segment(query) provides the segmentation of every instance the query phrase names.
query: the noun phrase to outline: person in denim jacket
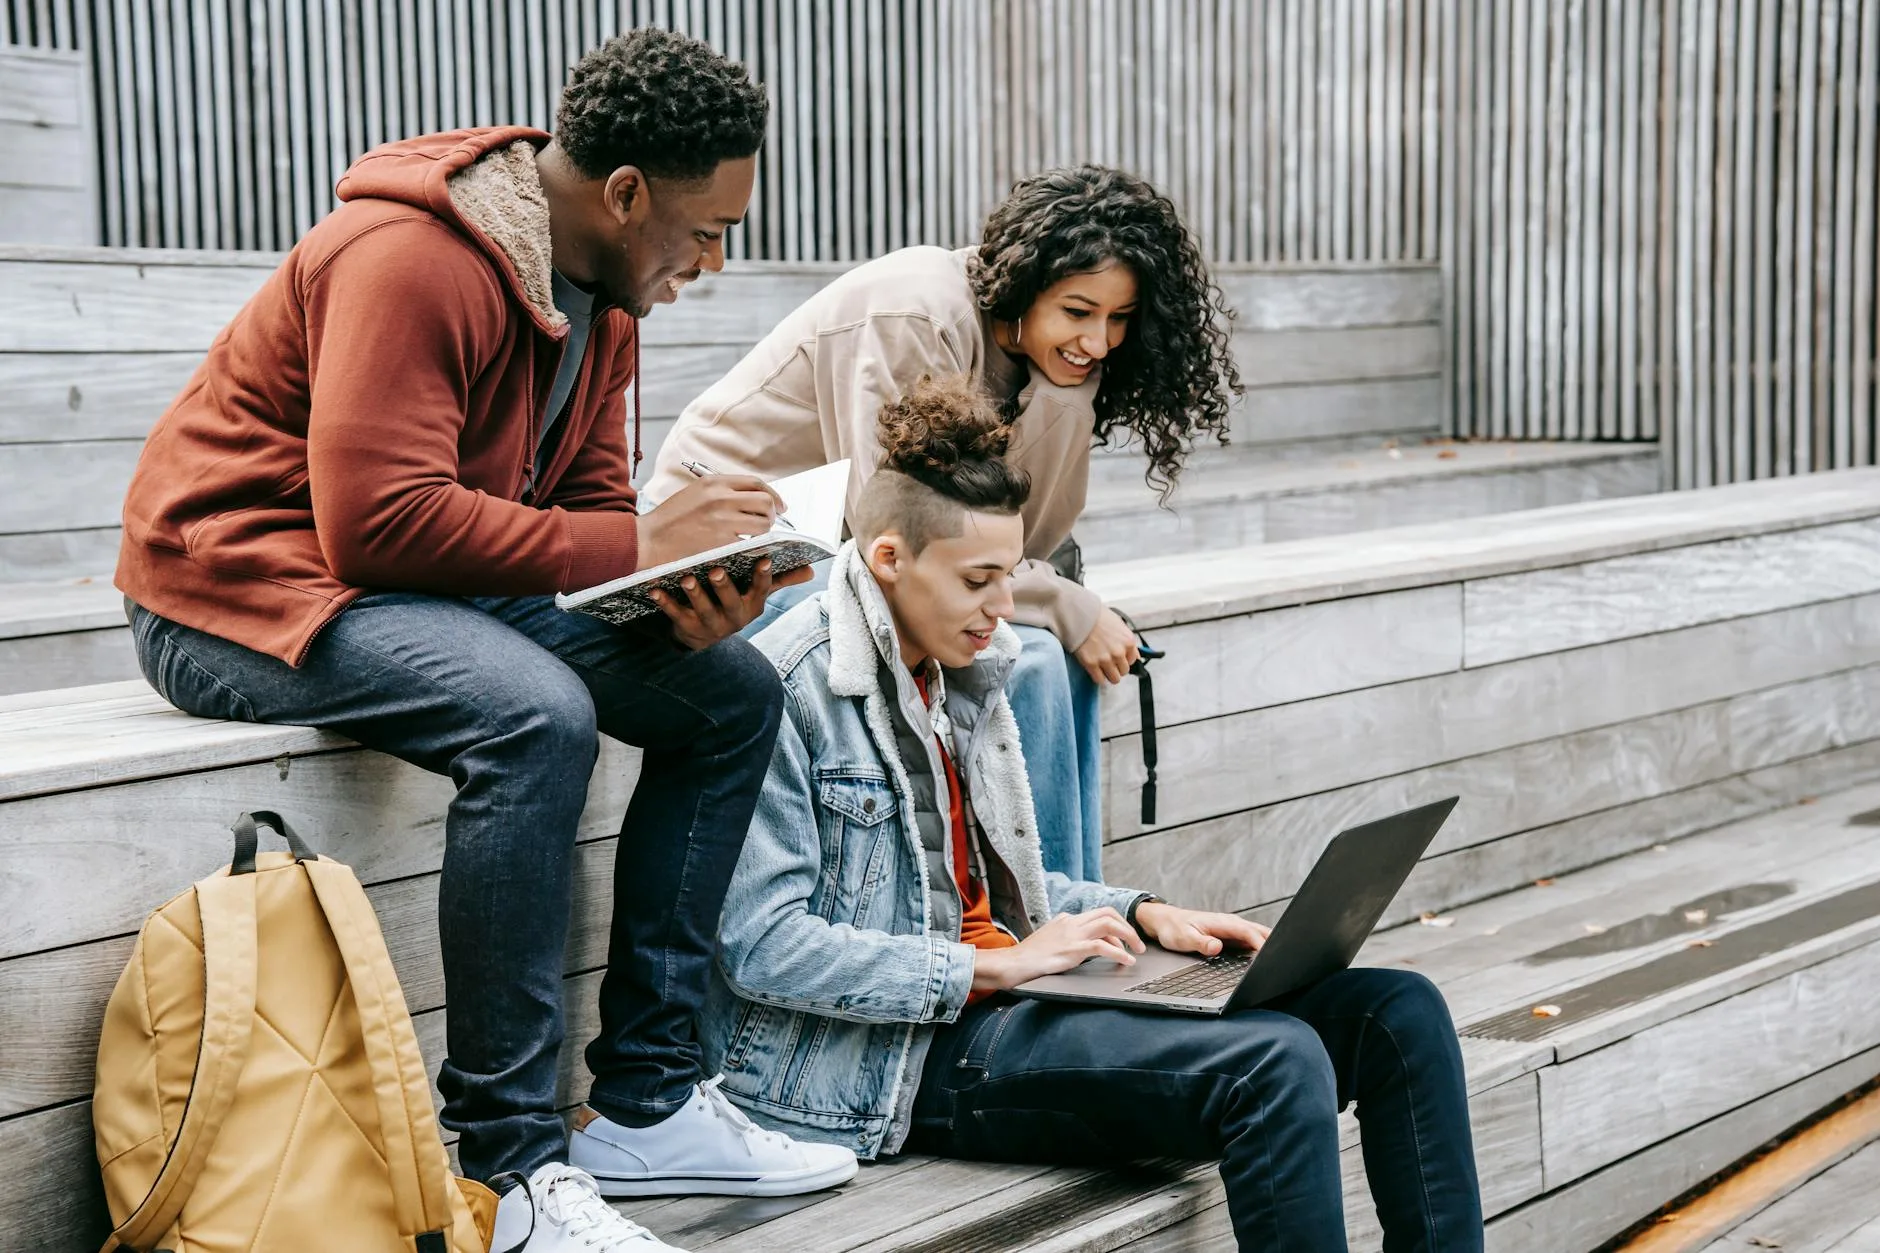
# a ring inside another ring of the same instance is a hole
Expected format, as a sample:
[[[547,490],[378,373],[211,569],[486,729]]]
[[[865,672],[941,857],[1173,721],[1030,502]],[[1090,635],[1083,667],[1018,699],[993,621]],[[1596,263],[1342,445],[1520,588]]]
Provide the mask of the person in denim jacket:
[[[1241,1249],[1345,1249],[1336,1114],[1356,1101],[1367,1171],[1389,1250],[1480,1250],[1482,1221],[1458,1039],[1440,992],[1415,972],[1350,969],[1266,1008],[1205,1019],[1013,998],[1009,988],[1097,957],[1131,964],[1148,939],[1176,951],[1216,954],[1225,945],[1259,947],[1266,930],[1236,916],[1179,909],[1144,892],[1073,880],[1044,870],[1017,730],[1003,689],[1020,646],[1003,619],[1011,610],[1010,572],[1020,562],[1026,478],[1003,460],[1007,430],[965,382],[925,380],[881,412],[884,465],[861,496],[827,590],[795,607],[756,640],[783,676],[785,720],[724,910],[715,980],[700,1034],[726,1094],[762,1127],[850,1148],[864,1159],[911,1150],[983,1159],[1114,1163],[1157,1155],[1219,1160]]]

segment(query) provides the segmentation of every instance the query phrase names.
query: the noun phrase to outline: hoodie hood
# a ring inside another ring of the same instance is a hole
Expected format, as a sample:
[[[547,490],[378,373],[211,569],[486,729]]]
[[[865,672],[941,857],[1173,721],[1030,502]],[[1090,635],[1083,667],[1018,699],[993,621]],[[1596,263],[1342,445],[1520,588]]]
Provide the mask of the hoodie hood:
[[[514,126],[458,130],[398,141],[377,147],[357,160],[336,185],[341,201],[372,199],[393,201],[426,210],[477,242],[503,276],[512,293],[546,334],[565,335],[566,319],[554,305],[552,295],[552,251],[548,206],[536,167],[536,153],[552,137],[534,128]]]

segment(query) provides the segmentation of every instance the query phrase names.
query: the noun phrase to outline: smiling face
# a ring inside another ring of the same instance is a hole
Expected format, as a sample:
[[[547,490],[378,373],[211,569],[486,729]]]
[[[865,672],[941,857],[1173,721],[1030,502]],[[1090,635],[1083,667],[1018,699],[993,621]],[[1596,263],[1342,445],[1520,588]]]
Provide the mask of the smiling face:
[[[593,262],[594,275],[612,302],[636,317],[645,317],[655,305],[675,301],[681,288],[707,270],[717,272],[724,267],[723,235],[727,228],[741,221],[752,196],[756,164],[754,156],[722,161],[710,176],[700,180],[648,179],[637,167],[616,168],[606,181],[602,199],[606,216],[603,244]]]
[[[1023,558],[1023,520],[1019,516],[965,511],[960,536],[932,538],[917,555],[897,532],[880,534],[865,548],[865,559],[891,610],[905,664],[915,669],[931,657],[944,668],[965,668],[990,644],[993,631],[1014,612],[1010,573]]]
[[[1138,303],[1137,276],[1126,266],[1113,261],[1094,271],[1071,275],[1044,289],[1018,323],[1001,327],[1001,346],[1024,356],[1050,383],[1071,388],[1084,382],[1098,363],[1122,343]]]

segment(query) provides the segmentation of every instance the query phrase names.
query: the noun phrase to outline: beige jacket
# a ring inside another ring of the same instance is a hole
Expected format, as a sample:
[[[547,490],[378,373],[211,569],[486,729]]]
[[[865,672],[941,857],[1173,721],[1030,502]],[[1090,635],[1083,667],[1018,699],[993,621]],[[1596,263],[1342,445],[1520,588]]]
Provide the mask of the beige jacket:
[[[913,246],[852,269],[795,310],[728,373],[687,407],[663,445],[642,497],[658,503],[693,481],[681,462],[700,461],[717,471],[775,478],[845,458],[854,460],[848,495],[852,513],[860,487],[880,465],[876,420],[879,407],[925,373],[970,375],[996,397],[1018,396],[1020,405],[1010,459],[1032,477],[1032,494],[1023,511],[1026,559],[1016,576],[1017,621],[1050,629],[1069,649],[1081,644],[1094,626],[1103,603],[1094,593],[1055,574],[1047,558],[1066,539],[1085,505],[1099,371],[1073,390],[1034,377],[993,343],[989,322],[975,304],[965,270],[970,251]]]

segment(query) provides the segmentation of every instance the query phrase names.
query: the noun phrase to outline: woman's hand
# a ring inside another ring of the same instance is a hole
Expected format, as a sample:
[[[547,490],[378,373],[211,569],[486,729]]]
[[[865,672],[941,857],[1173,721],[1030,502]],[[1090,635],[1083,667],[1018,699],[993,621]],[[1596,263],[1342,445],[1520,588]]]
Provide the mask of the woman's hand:
[[[1096,683],[1117,684],[1125,677],[1140,655],[1139,645],[1134,632],[1113,609],[1106,606],[1100,612],[1095,625],[1085,640],[1073,653]]]
[[[1136,925],[1160,946],[1171,951],[1193,953],[1209,957],[1217,955],[1227,946],[1251,950],[1261,949],[1271,929],[1229,913],[1206,912],[1186,909],[1159,902],[1147,902],[1136,909]]]
[[[1106,907],[1079,914],[1060,914],[1013,948],[976,950],[973,980],[974,992],[1009,989],[1035,978],[1067,972],[1095,956],[1130,965],[1146,947],[1136,932],[1115,909]]]

